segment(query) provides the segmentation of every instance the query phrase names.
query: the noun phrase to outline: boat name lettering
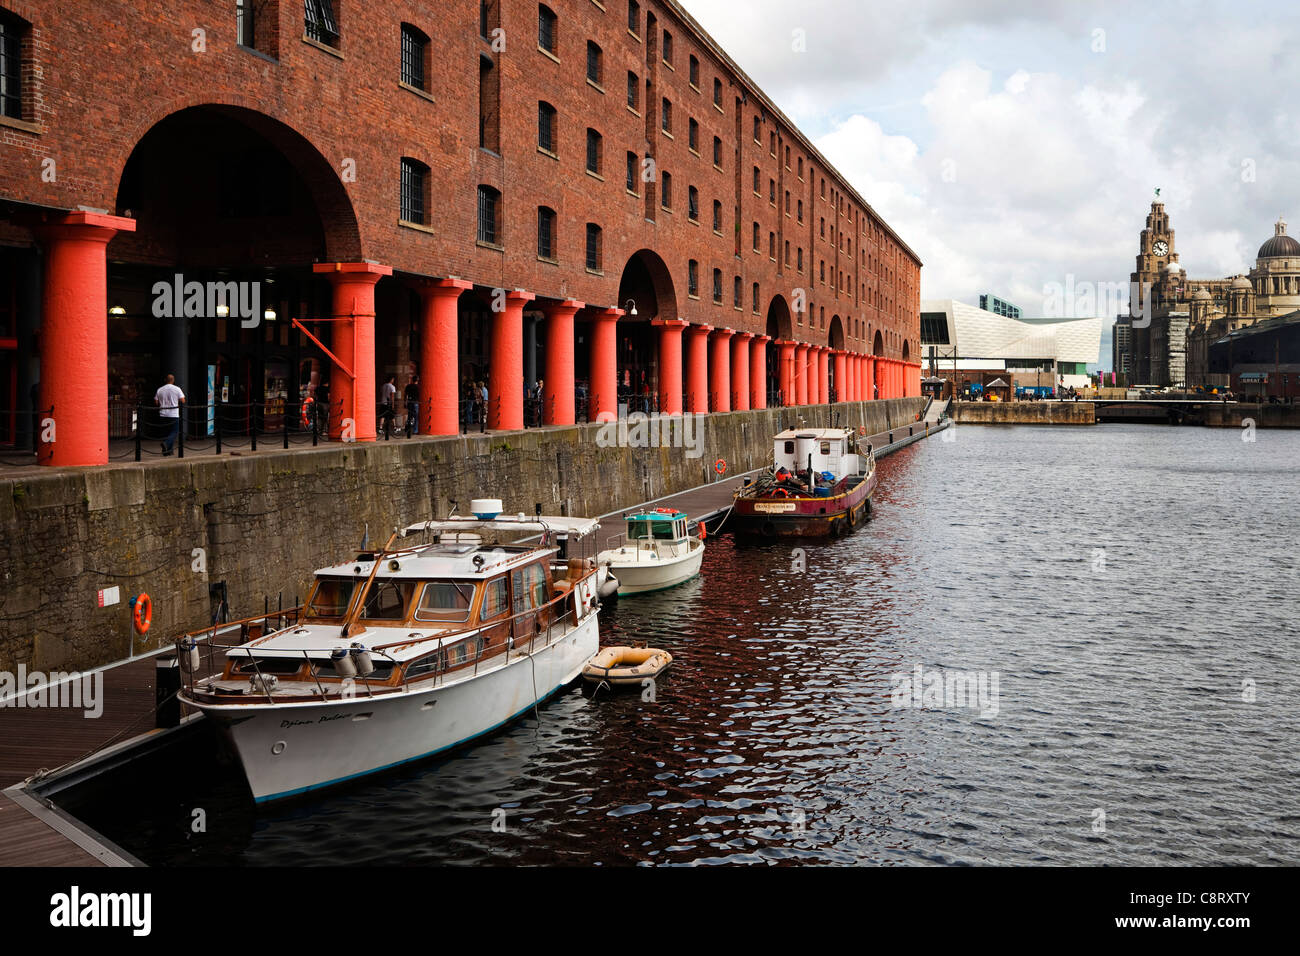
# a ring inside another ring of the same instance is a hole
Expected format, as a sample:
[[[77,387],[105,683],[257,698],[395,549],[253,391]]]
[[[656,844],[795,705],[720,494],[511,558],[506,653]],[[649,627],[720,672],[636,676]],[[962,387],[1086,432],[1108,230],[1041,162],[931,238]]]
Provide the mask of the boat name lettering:
[[[765,513],[779,513],[792,512],[797,508],[794,502],[779,502],[775,503],[761,502],[757,502],[754,507],[756,512]]]

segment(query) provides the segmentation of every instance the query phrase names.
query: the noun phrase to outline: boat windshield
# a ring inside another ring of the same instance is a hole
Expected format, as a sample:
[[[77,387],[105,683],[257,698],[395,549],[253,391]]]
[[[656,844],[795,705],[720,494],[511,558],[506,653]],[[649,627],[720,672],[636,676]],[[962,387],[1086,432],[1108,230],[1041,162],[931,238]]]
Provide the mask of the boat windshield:
[[[357,582],[351,579],[335,578],[320,578],[317,582],[306,611],[305,617],[309,619],[316,618],[340,618],[344,616],[351,603]]]
[[[425,584],[423,593],[415,614],[416,619],[420,621],[443,622],[464,622],[468,620],[474,587],[472,583],[451,581],[438,581]]]
[[[406,611],[415,592],[416,582],[376,579],[367,593],[361,615],[362,619],[371,620],[402,621],[406,618]]]
[[[675,522],[669,521],[629,520],[627,534],[629,541],[636,541],[651,538],[658,540],[675,540],[679,537],[675,532]]]

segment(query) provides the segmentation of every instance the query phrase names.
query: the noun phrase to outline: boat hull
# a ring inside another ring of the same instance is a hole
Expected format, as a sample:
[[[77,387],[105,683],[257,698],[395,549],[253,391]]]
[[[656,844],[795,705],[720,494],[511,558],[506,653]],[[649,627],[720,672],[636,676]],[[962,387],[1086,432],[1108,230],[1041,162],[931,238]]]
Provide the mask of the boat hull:
[[[823,498],[764,497],[737,495],[726,529],[741,538],[755,540],[771,540],[787,538],[830,538],[847,533],[864,522],[870,511],[870,502],[876,486],[876,474],[874,470],[857,485],[841,495]]]
[[[705,548],[697,543],[688,553],[675,560],[664,561],[660,560],[609,564],[610,572],[617,578],[619,585],[617,593],[620,597],[655,592],[682,584],[700,573]]]
[[[522,654],[473,676],[451,682],[413,682],[405,692],[338,700],[267,704],[211,705],[189,701],[221,728],[241,762],[255,802],[264,803],[326,788],[444,752],[498,729],[579,678],[584,665],[599,649],[598,618],[594,613],[531,655]]]

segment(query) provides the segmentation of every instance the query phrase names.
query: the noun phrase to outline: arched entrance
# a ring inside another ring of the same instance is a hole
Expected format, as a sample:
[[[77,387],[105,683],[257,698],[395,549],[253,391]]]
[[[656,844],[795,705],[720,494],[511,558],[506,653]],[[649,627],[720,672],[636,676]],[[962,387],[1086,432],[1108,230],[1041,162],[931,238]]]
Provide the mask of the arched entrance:
[[[648,249],[641,249],[629,259],[621,275],[617,307],[626,312],[617,322],[617,386],[620,415],[630,411],[652,412],[658,410],[660,360],[657,328],[651,324],[656,320],[676,320],[678,316],[676,295],[670,272],[660,256]]]
[[[767,402],[769,407],[794,404],[794,396],[787,394],[787,376],[783,374],[783,348],[777,343],[791,340],[793,333],[793,322],[788,304],[782,295],[777,295],[770,301],[767,311],[765,334],[771,338],[767,351]]]
[[[312,272],[315,261],[358,261],[361,247],[355,212],[336,171],[303,136],[275,119],[243,107],[204,105],[181,109],[158,122],[140,138],[123,166],[117,193],[117,211],[137,221],[136,233],[119,235],[108,251],[110,436],[128,436],[134,406],[149,404],[164,375],[173,374],[187,396],[187,434],[193,438],[228,435],[300,426],[299,403],[309,395],[326,400],[339,372],[320,346],[290,324],[293,318],[304,320],[318,340],[328,345],[332,331],[327,320],[333,313],[331,283]]]
[[[909,386],[911,379],[912,371],[909,366],[910,360],[910,350],[909,343],[905,338],[902,345],[901,360],[903,364],[899,370],[900,378],[900,395],[907,398],[911,393]],[[919,388],[916,393],[919,394]]]

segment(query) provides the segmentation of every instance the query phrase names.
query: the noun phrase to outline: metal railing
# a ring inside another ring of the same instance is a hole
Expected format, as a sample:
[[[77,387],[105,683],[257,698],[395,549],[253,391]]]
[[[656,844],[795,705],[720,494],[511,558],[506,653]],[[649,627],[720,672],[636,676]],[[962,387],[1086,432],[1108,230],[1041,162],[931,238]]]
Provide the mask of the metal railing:
[[[381,682],[360,678],[328,678],[323,682],[315,666],[330,660],[337,648],[299,648],[317,692],[305,697],[301,694],[279,700],[311,700],[348,699],[356,681],[362,681],[368,697],[442,686],[449,677],[468,670],[477,678],[481,662],[504,656],[503,665],[510,663],[512,652],[518,657],[528,657],[552,644],[570,632],[567,626],[554,635],[555,627],[569,621],[576,628],[585,613],[599,606],[599,598],[587,609],[578,605],[578,585],[599,573],[593,566],[561,593],[539,607],[481,623],[436,650],[435,668],[408,677],[409,666],[421,658],[398,661],[389,652],[395,649],[448,640],[446,633],[404,638],[364,649],[392,664],[398,680]],[[207,650],[199,653],[200,666],[182,670],[182,684],[193,698],[200,680],[220,677],[226,666],[216,667],[215,654],[237,649],[270,633],[269,622],[273,616],[282,621],[275,631],[291,625],[282,622],[292,615],[293,623],[299,623],[302,606],[284,611],[275,611],[227,624],[217,624],[186,634],[175,642],[179,657],[188,654],[187,641]],[[254,670],[248,675],[250,686],[272,703],[276,702],[272,683],[264,672],[253,647],[247,647],[248,660]],[[219,695],[205,690],[208,698],[233,703],[253,695]],[[238,643],[217,644],[217,636],[231,636],[238,632]],[[502,634],[505,639],[492,646],[492,639]],[[260,631],[254,626],[260,623],[269,630]]]

